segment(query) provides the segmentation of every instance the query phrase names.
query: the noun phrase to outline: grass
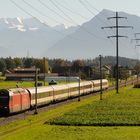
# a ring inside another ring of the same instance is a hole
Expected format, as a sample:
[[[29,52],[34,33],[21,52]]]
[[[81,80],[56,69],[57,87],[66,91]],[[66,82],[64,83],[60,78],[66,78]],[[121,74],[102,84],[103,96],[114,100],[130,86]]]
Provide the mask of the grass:
[[[140,101],[139,99],[140,95],[139,90],[135,89],[127,89],[122,91],[121,92],[121,93],[116,96],[116,95],[109,96],[109,97],[102,101],[98,102],[94,102],[78,108],[71,112],[66,113],[61,117],[55,119],[49,122],[52,124],[63,125],[77,125],[82,126],[80,125],[93,126],[140,126]]]
[[[85,127],[80,127],[70,126],[72,127],[66,126],[48,126],[42,125],[44,126],[35,127],[31,127],[30,130],[24,130],[24,136],[22,131],[19,132],[14,135],[10,136],[12,135],[7,136],[6,140],[46,140],[93,140],[91,139],[98,140],[136,140],[140,139],[140,128],[138,127],[132,127],[134,128],[126,127],[89,127],[83,126]]]
[[[137,104],[137,102],[139,98],[139,89],[138,89],[125,88],[121,90],[119,95],[116,95],[112,91],[107,94],[103,94],[103,100],[104,101],[99,101],[99,95],[92,97],[88,99],[84,99],[79,102],[74,102],[58,108],[39,114],[35,116],[30,116],[26,118],[25,119],[25,120],[18,121],[5,126],[0,126],[0,140],[31,140],[37,139],[40,140],[64,140],[62,139],[68,140],[72,140],[70,139],[77,140],[92,140],[90,139],[99,140],[105,140],[103,139],[112,140],[125,140],[123,139],[132,140],[130,139],[136,140],[140,139],[140,127],[135,126],[131,127],[125,126],[122,127],[118,126],[107,127],[91,126],[65,126],[53,125],[45,124],[45,122],[50,122],[50,120],[55,120],[61,118],[62,118],[67,114],[71,114],[69,113],[77,111],[80,113],[78,110],[82,108],[84,108],[93,104],[97,104],[96,107],[94,108],[98,108],[97,106],[102,106],[102,102],[108,102],[108,100],[112,100],[113,104],[119,101],[121,105],[125,100],[126,104],[128,100],[127,98],[131,99],[130,101],[134,103],[131,108],[131,111]],[[115,97],[117,98],[112,98]],[[137,96],[137,101],[136,99]]]
[[[17,83],[19,86],[20,87],[26,88],[29,87],[33,87],[34,86],[34,82],[28,81],[30,82],[26,82],[26,81],[19,83],[21,82],[13,81],[0,81],[0,89],[5,89],[16,88]]]
[[[0,81],[2,81],[6,79],[4,76],[0,76]]]
[[[22,88],[25,88],[34,87],[34,83],[36,82],[32,81],[25,81],[21,82],[15,81],[2,81],[4,80],[0,81],[0,89],[5,89],[16,88],[16,84],[17,85]],[[57,82],[57,84],[66,84],[66,82]],[[46,81],[45,86],[48,86],[48,82],[47,83]],[[43,85],[43,81],[38,81],[41,82],[42,82],[42,86]]]

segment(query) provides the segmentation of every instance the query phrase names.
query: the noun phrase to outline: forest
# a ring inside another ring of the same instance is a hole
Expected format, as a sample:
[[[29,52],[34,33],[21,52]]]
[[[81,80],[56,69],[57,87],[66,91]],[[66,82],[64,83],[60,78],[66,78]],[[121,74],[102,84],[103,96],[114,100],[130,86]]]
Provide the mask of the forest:
[[[0,58],[0,69],[1,75],[4,75],[7,70],[12,70],[15,68],[30,68],[35,67],[39,68],[41,73],[48,73],[48,71],[52,72],[53,73],[57,73],[60,75],[79,75],[83,78],[89,78],[94,77],[94,79],[100,78],[99,77],[99,57],[97,57],[94,59],[90,59],[80,60],[82,59],[73,60],[71,61],[58,58],[58,59],[38,58],[21,58],[15,57],[17,58],[8,57],[6,58]],[[122,80],[125,76],[125,78],[129,76],[129,70],[133,71],[132,72],[132,74],[138,75],[140,72],[140,62],[139,60],[121,57],[119,57],[119,72],[120,78],[123,77]],[[115,71],[116,57],[110,56],[104,56],[106,57],[102,57],[102,62],[103,72],[104,78],[107,73],[105,72],[107,71],[106,67],[108,67],[110,72],[108,74],[109,77],[115,77]]]

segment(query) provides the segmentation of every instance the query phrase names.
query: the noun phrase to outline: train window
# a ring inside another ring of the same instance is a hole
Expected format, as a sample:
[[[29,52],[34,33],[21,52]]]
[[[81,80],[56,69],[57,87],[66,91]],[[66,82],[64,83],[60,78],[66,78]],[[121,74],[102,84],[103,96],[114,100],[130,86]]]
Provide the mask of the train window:
[[[50,91],[46,92],[38,93],[37,96],[38,100],[40,98],[44,98],[52,95],[52,93],[53,92]],[[35,94],[32,94],[31,97],[33,99],[35,99]]]

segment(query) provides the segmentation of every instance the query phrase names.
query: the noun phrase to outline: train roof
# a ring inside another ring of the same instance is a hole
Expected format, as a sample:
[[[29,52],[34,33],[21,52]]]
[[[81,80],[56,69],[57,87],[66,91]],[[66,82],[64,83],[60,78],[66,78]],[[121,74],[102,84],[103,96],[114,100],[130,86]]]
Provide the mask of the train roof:
[[[70,88],[78,87],[79,85],[79,83],[77,82],[73,82],[75,83],[70,83],[62,85],[55,85],[47,86],[37,87],[37,93],[47,92],[55,90],[55,91],[58,90],[64,90]],[[92,84],[92,82],[90,81],[81,81],[80,84],[81,86],[84,85]],[[28,88],[28,90],[31,94],[35,94],[36,90],[34,86],[33,88]]]
[[[11,96],[15,94],[19,94],[25,92],[23,93],[27,93],[29,92],[25,89],[21,88],[14,88],[12,89],[1,89],[0,91],[0,95],[4,94],[7,95]]]
[[[92,82],[95,84],[100,83],[100,79],[98,80],[93,80]],[[108,80],[106,79],[102,79],[102,82],[108,82]]]
[[[37,87],[37,93],[49,91],[52,91],[52,87],[50,86],[43,86],[41,87]],[[32,94],[35,94],[36,90],[36,87],[34,87],[26,89]]]

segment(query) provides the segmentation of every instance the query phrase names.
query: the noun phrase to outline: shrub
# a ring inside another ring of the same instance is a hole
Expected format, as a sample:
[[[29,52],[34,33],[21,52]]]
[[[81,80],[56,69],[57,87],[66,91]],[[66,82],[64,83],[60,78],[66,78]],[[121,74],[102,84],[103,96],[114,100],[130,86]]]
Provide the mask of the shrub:
[[[135,85],[134,83],[134,88],[140,88],[140,83],[136,83]]]

